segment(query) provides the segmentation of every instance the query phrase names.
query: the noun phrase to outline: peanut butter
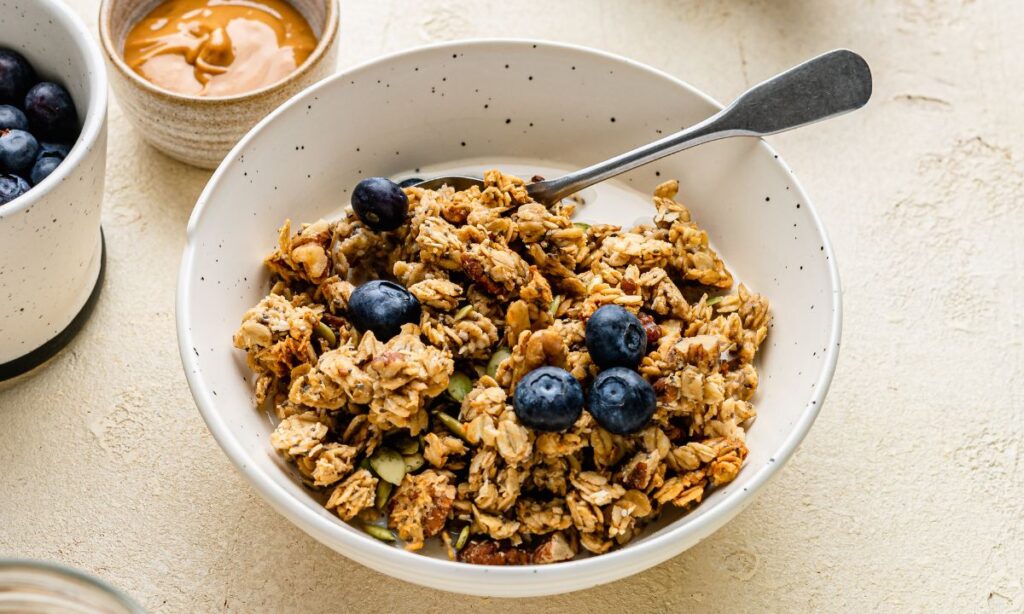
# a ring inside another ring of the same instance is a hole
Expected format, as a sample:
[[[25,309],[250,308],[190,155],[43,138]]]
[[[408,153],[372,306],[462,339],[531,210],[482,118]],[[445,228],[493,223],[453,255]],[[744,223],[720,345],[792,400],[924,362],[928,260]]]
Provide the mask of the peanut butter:
[[[295,8],[283,0],[166,0],[133,26],[125,42],[124,59],[130,67],[155,85],[177,93],[205,96],[230,96],[256,90],[281,80],[304,62],[316,47],[317,39],[307,21]]]

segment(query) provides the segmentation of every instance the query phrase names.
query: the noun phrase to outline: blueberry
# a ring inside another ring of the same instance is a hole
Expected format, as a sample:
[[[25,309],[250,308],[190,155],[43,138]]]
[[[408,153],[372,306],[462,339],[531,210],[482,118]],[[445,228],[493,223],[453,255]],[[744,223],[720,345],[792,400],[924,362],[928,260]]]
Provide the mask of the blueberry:
[[[36,161],[30,172],[30,178],[32,185],[37,185],[47,177],[62,163],[63,159],[52,156],[40,156]]]
[[[372,331],[378,340],[385,341],[398,334],[402,325],[409,323],[416,323],[420,322],[421,306],[417,299],[405,288],[393,282],[381,280],[376,280],[362,284],[352,292],[349,302],[349,314],[352,322],[359,331]]]
[[[656,395],[651,385],[635,371],[621,367],[617,367],[600,372],[591,387],[588,401],[589,411],[603,428],[615,434],[626,435],[639,431],[646,425],[656,409]]]
[[[31,189],[29,183],[22,178],[16,175],[0,175],[0,205],[7,204]]]
[[[54,143],[42,142],[39,147],[39,151],[34,165],[30,173],[29,177],[33,185],[37,185],[54,171],[69,154],[71,149],[70,145],[63,143]]]
[[[40,142],[40,149],[38,157],[55,157],[64,160],[69,154],[71,149],[71,145],[66,143]]]
[[[39,144],[33,135],[23,130],[14,129],[10,130],[0,130],[0,166],[8,172],[23,174],[32,168],[39,151]]]
[[[27,118],[21,110],[11,105],[0,105],[0,130],[16,129],[28,131],[29,127]]]
[[[0,104],[21,104],[26,93],[36,80],[36,74],[30,63],[20,54],[12,50],[0,48]]]
[[[621,367],[636,368],[645,354],[647,345],[647,337],[644,327],[638,318],[622,307],[615,305],[605,305],[597,310],[586,323],[585,342],[593,362],[602,368]]]
[[[355,212],[361,221],[372,230],[379,231],[388,231],[397,229],[405,220],[408,209],[408,199],[399,185],[383,177],[372,177],[360,181],[353,192],[351,200]]]
[[[423,179],[416,177],[412,177],[405,179],[398,183],[399,187],[404,188],[410,187],[420,183],[424,181]]]
[[[516,415],[522,424],[535,430],[546,431],[563,431],[569,429],[581,415],[584,402],[583,390],[578,381],[569,373],[563,369],[550,366],[546,366],[532,370],[518,382],[514,391],[513,404]]]
[[[41,82],[32,87],[25,96],[24,108],[33,132],[39,136],[48,140],[70,140],[77,136],[78,128],[78,118],[74,102],[66,89],[59,85],[51,82]]]

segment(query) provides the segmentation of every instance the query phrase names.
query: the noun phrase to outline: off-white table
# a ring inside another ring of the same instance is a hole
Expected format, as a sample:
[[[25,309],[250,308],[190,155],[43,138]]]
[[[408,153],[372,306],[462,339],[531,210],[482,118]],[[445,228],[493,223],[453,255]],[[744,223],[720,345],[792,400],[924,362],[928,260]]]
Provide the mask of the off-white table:
[[[811,193],[835,243],[845,288],[845,333],[838,371],[824,411],[795,458],[746,512],[699,546],[640,576],[580,593],[520,602],[459,597],[394,581],[336,555],[271,510],[236,472],[211,438],[190,397],[177,356],[173,309],[176,271],[191,207],[210,174],[173,162],[144,145],[111,100],[109,165],[104,217],[109,257],[106,286],[95,314],[79,339],[47,370],[0,394],[0,554],[53,560],[83,568],[127,590],[153,612],[553,612],[972,611],[1021,612],[1024,607],[1024,315],[1024,46],[1020,35],[1024,4],[1015,0],[744,1],[624,0],[343,0],[341,50],[343,67],[406,47],[447,39],[498,35],[559,39],[614,51],[667,70],[723,100],[782,68],[830,48],[847,46],[863,53],[875,70],[875,96],[867,108],[853,116],[772,139]],[[94,26],[97,0],[70,0],[75,9]]]

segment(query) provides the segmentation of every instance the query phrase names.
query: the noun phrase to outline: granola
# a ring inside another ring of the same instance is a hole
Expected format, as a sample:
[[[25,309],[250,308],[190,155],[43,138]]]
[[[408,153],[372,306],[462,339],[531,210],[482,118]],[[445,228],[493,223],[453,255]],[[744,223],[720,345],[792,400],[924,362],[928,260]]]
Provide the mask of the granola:
[[[679,185],[673,180],[656,187],[654,223],[630,228],[572,223],[577,203],[568,200],[548,208],[531,200],[520,178],[488,170],[482,190],[404,188],[409,202],[408,222],[394,231],[373,232],[350,209],[339,221],[281,226],[277,248],[264,261],[272,275],[272,292],[246,313],[233,341],[255,374],[256,400],[279,419],[270,444],[293,465],[308,487],[322,494],[325,506],[345,521],[358,519],[413,551],[439,536],[453,559],[478,564],[550,563],[608,551],[632,540],[667,506],[689,510],[716,488],[735,479],[747,455],[745,432],[756,412],[751,401],[759,382],[753,361],[769,330],[769,301],[740,284],[732,293],[733,278],[684,204],[675,200]],[[657,408],[647,427],[632,435],[611,434],[586,412],[565,432],[535,432],[520,422],[511,403],[517,382],[536,367],[555,366],[567,370],[586,388],[598,373],[584,342],[585,322],[601,305],[618,304],[641,318],[649,349],[638,370],[657,392]],[[372,279],[395,279],[417,299],[423,312],[390,340],[357,330],[347,315],[354,288]]]

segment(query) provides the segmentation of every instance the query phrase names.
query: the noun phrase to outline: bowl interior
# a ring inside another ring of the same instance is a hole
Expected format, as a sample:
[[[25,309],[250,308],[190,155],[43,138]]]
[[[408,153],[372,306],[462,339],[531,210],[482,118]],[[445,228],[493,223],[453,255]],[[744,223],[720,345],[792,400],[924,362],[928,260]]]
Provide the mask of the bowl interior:
[[[447,562],[423,563],[424,558],[382,545],[331,515],[302,487],[268,444],[272,421],[253,407],[250,379],[242,352],[232,349],[231,338],[243,312],[267,293],[267,278],[260,261],[275,246],[276,230],[287,217],[294,223],[337,215],[347,203],[351,188],[364,176],[433,175],[446,169],[500,167],[522,172],[569,169],[604,159],[705,118],[716,110],[716,104],[675,79],[626,60],[579,48],[532,42],[493,41],[435,46],[386,58],[329,79],[298,96],[249,134],[222,165],[203,194],[191,220],[180,279],[178,312],[181,353],[196,400],[218,441],[271,503],[325,543],[364,563],[414,581],[479,594],[511,594],[509,586],[524,579],[521,568],[493,568],[478,586],[456,586],[454,580],[472,572]],[[681,518],[670,516],[619,552],[553,566],[567,571],[546,571],[527,589],[515,588],[517,595],[564,591],[620,577],[657,563],[695,543],[737,511],[790,454],[815,417],[834,365],[838,327],[838,284],[824,232],[791,173],[765,143],[735,139],[703,146],[637,170],[591,192],[578,218],[629,225],[654,213],[649,194],[657,184],[671,177],[681,181],[680,195],[740,281],[771,299],[775,320],[760,362],[760,389],[754,400],[760,414],[748,432],[750,455],[737,480],[710,495],[695,511]],[[393,566],[397,561],[412,571],[404,574]]]

